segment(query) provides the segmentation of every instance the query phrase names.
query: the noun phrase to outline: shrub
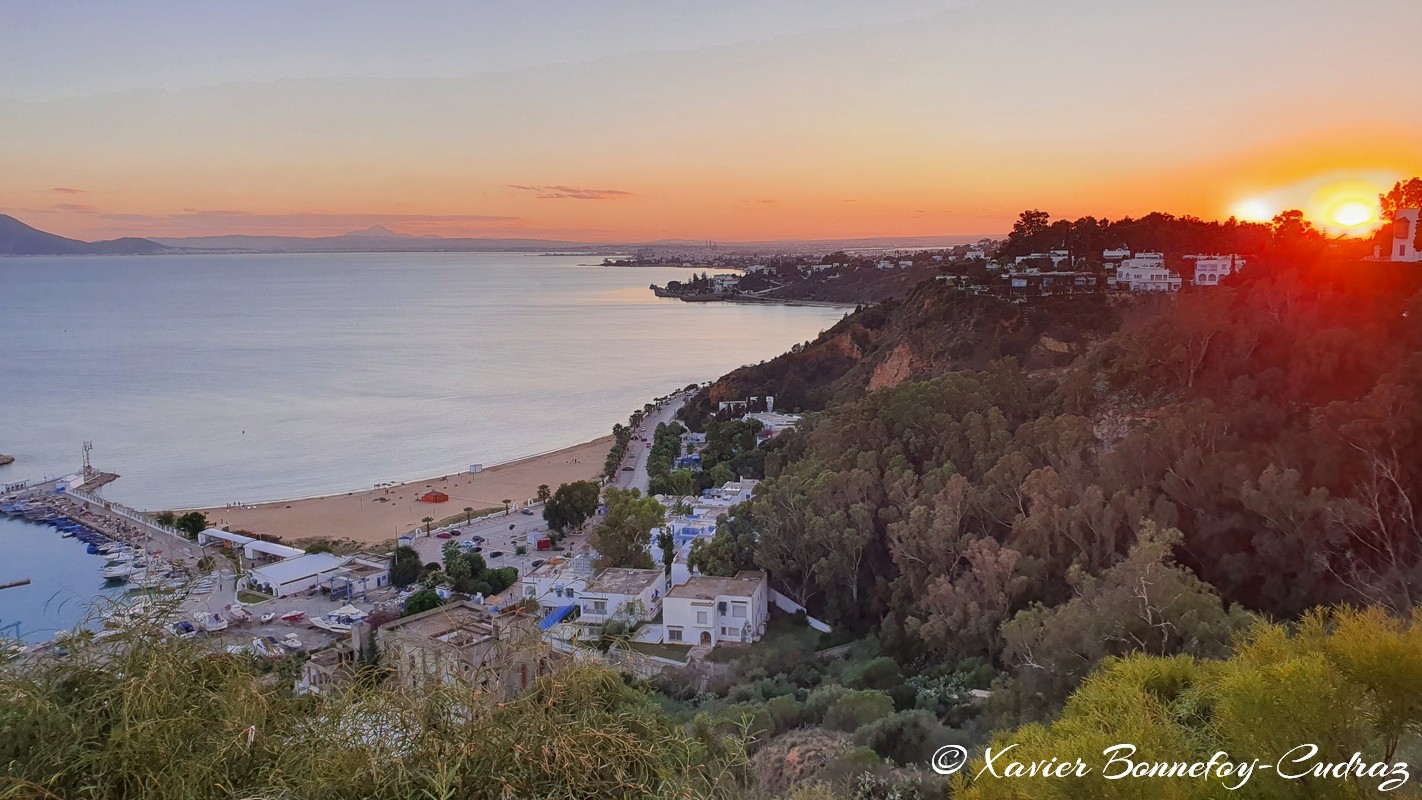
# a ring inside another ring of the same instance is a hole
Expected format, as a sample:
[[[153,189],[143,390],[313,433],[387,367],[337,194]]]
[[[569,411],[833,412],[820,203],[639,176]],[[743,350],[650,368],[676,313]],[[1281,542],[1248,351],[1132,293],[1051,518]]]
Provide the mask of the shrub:
[[[788,695],[782,695],[770,699],[765,705],[774,723],[775,733],[782,733],[814,723],[814,717],[805,704]]]
[[[890,657],[878,657],[854,668],[846,670],[846,683],[854,688],[884,690],[888,690],[902,684],[902,677],[898,664]]]
[[[820,686],[810,693],[806,700],[806,708],[812,715],[815,721],[822,721],[829,710],[848,690],[839,684],[828,683]]]
[[[933,752],[954,739],[954,731],[943,726],[930,712],[916,710],[900,712],[870,723],[859,729],[855,736],[856,743],[869,747],[881,757],[904,767],[925,764]]]
[[[847,732],[853,732],[870,723],[895,713],[893,699],[881,692],[872,690],[851,690],[845,692],[825,714],[824,725],[829,728]]]

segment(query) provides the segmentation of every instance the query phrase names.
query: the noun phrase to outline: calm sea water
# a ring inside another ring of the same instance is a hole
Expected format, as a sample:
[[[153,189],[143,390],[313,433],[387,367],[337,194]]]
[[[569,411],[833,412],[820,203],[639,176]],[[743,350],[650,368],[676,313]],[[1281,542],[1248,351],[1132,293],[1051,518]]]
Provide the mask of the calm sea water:
[[[589,258],[514,254],[321,254],[0,259],[0,451],[17,457],[17,463],[0,469],[0,482],[72,472],[80,465],[82,442],[93,441],[95,465],[124,476],[104,493],[129,505],[148,509],[279,499],[366,488],[379,481],[416,479],[543,452],[603,435],[634,408],[654,396],[778,354],[833,324],[844,312],[839,309],[687,303],[653,297],[647,285],[687,277],[687,269],[586,267]],[[25,542],[32,529],[3,530],[0,581],[11,572],[47,573],[54,552]],[[0,591],[0,626],[14,620],[19,595],[43,595],[48,588]],[[80,546],[64,541],[88,569],[93,567]]]

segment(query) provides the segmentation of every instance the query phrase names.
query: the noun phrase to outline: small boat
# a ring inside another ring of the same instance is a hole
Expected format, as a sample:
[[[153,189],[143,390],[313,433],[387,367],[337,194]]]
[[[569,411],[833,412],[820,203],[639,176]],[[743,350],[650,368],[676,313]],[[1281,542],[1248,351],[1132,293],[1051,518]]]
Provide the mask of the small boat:
[[[89,543],[86,548],[86,552],[89,554],[99,554],[99,548],[97,544]]]
[[[305,613],[298,610],[296,611],[291,611],[281,615],[279,618],[283,621],[291,623],[298,622],[305,617]]]
[[[204,613],[198,619],[198,624],[201,629],[210,632],[215,632],[227,629],[229,623],[220,613],[213,613]]]
[[[101,575],[105,580],[122,582],[127,580],[132,576],[138,573],[143,572],[142,568],[127,564],[121,564],[108,567],[101,571]]]
[[[348,633],[354,625],[364,620],[367,613],[351,605],[347,605],[330,612],[322,617],[310,620],[312,625],[335,633]]]
[[[276,612],[268,612],[270,613],[263,614],[260,618],[261,623],[265,624],[273,621],[277,616]]]
[[[252,617],[250,612],[240,603],[233,603],[226,606],[225,610],[230,620],[235,623],[244,623],[250,621]]]
[[[287,634],[281,641],[281,644],[290,651],[303,650],[305,645],[295,632]]]

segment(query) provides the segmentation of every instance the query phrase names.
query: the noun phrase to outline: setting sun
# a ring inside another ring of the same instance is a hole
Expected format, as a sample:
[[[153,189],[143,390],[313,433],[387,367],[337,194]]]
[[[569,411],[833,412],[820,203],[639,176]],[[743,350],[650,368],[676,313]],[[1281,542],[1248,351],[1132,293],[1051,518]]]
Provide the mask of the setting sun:
[[[1330,221],[1341,227],[1354,228],[1366,225],[1376,220],[1377,213],[1375,208],[1364,202],[1356,200],[1346,200],[1334,206],[1329,213]]]

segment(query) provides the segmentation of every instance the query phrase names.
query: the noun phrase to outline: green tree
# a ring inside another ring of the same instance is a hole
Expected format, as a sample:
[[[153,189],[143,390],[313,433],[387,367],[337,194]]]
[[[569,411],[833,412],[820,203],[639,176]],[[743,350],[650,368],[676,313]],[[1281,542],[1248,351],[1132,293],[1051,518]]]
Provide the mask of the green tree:
[[[463,508],[463,510],[466,516],[466,524],[472,522],[472,515],[474,511],[473,507],[467,506]]]
[[[409,616],[436,608],[442,605],[443,601],[439,596],[434,588],[425,588],[409,596],[405,602],[402,616]]]
[[[649,551],[650,531],[664,523],[665,509],[655,498],[642,496],[638,489],[621,489],[613,487],[606,491],[607,515],[594,533],[593,545],[599,554],[598,567],[618,567],[651,568],[653,563]]]
[[[537,489],[537,498],[540,503],[546,503],[551,498],[552,494],[549,485],[545,484],[540,484]]]
[[[182,514],[175,519],[172,526],[183,533],[190,539],[196,539],[197,535],[210,527],[207,517],[203,512],[193,511]]]
[[[1355,752],[1367,763],[1394,761],[1403,738],[1422,728],[1422,702],[1414,688],[1422,673],[1422,617],[1397,618],[1377,609],[1343,609],[1311,611],[1295,626],[1256,622],[1226,661],[1198,660],[1186,655],[1164,657],[1139,654],[1108,660],[1076,690],[1057,720],[1049,725],[1030,724],[994,737],[995,751],[1016,744],[1010,759],[1026,763],[1045,758],[1101,764],[1103,749],[1117,743],[1133,743],[1155,755],[1142,757],[1179,762],[1208,761],[1216,752],[1265,754],[1271,764],[1305,743],[1317,746],[1317,757],[1311,763],[1287,762],[1281,766],[1302,775],[1315,761],[1345,761]],[[1395,768],[1387,776],[1290,780],[1280,777],[1282,770],[1258,770],[1248,784],[1251,796],[1274,798],[1360,798],[1377,796],[1379,789],[1400,786]],[[1109,781],[1096,769],[1091,774],[1068,781],[1034,781],[1032,797],[1047,800],[1072,797],[1159,798],[1162,786],[1148,781]],[[955,776],[953,796],[971,800],[1023,797],[1016,781],[974,777],[985,764],[980,758]],[[1234,795],[1217,780],[1181,780],[1170,783],[1170,797],[1203,800]]]
[[[404,587],[414,583],[419,577],[423,569],[419,553],[412,548],[407,546],[396,547],[392,558],[390,572],[390,579],[393,586]]]
[[[427,535],[431,532],[431,526],[434,521],[434,518],[430,516],[422,517],[421,522]]]
[[[596,481],[578,481],[560,485],[558,489],[544,505],[543,515],[552,530],[560,534],[579,528],[597,511],[601,489]]]

